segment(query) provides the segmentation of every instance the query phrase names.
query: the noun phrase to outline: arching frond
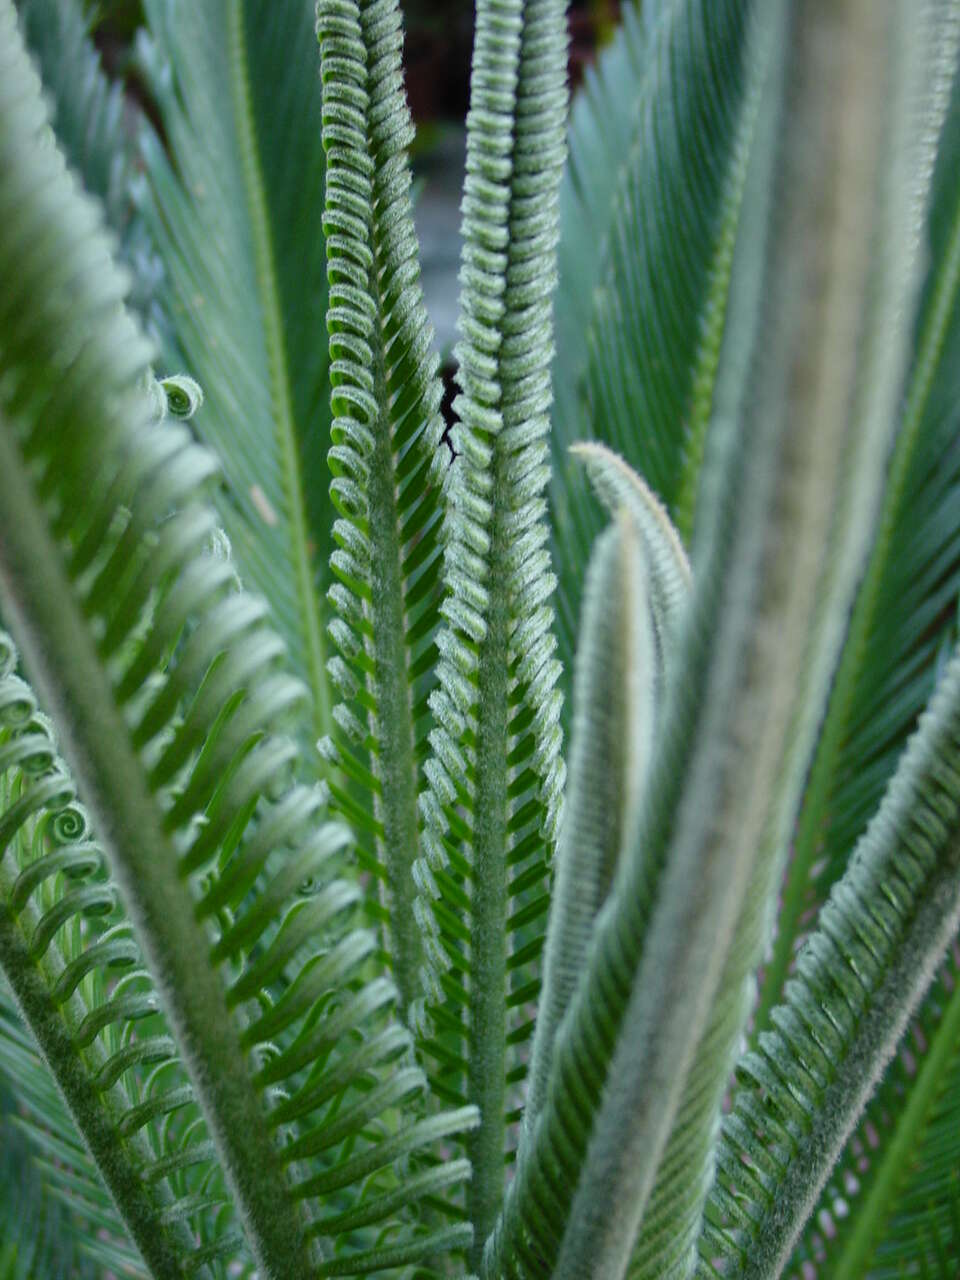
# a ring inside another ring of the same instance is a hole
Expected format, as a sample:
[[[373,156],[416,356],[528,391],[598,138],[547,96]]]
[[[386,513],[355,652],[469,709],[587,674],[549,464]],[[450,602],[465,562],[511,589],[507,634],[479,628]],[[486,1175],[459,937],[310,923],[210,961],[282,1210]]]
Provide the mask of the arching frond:
[[[324,819],[319,791],[293,782],[297,747],[276,731],[306,693],[281,667],[282,642],[264,625],[264,605],[238,591],[230,561],[201,553],[216,526],[200,492],[214,465],[183,425],[154,425],[142,382],[149,349],[122,307],[123,279],[112,263],[97,211],[78,193],[49,137],[39,84],[26,60],[9,0],[0,4],[0,272],[7,283],[0,304],[0,582],[5,620],[18,639],[30,675],[54,717],[150,966],[260,1273],[287,1280],[338,1274],[367,1275],[465,1246],[469,1226],[430,1231],[415,1220],[419,1200],[467,1173],[461,1161],[404,1179],[401,1162],[472,1123],[470,1110],[418,1119],[399,1105],[423,1089],[423,1076],[410,1064],[409,1037],[392,1016],[393,984],[363,977],[374,939],[352,921],[360,889],[335,875],[349,833]]]
[[[333,740],[320,745],[359,789],[359,802],[333,780],[334,797],[362,833],[361,864],[379,879],[390,940],[390,959],[405,1008],[420,996],[421,932],[414,915],[413,865],[419,853],[418,796],[427,729],[425,677],[436,661],[434,637],[440,568],[440,487],[448,459],[441,438],[439,362],[422,299],[417,246],[410,204],[410,171],[406,153],[413,132],[402,87],[400,10],[396,2],[356,3],[351,0],[322,0],[317,13],[324,82],[324,137],[328,152],[326,232],[329,258],[331,357],[334,420],[329,461],[334,477],[330,494],[337,511],[331,567],[338,580],[329,597],[339,615],[330,632],[340,655],[329,669],[345,701],[336,708]]]
[[[425,856],[418,865],[422,918],[429,931],[426,977],[432,1029],[423,1051],[438,1064],[430,1077],[441,1097],[472,1099],[480,1106],[481,1122],[468,1147],[473,1169],[468,1208],[475,1229],[474,1266],[499,1208],[522,1063],[515,1051],[533,1029],[527,1010],[537,988],[529,967],[542,945],[548,869],[555,840],[562,786],[559,665],[554,655],[546,504],[553,291],[557,229],[556,194],[564,157],[566,38],[563,0],[481,0],[477,11],[463,209],[463,248],[457,414],[445,529],[445,630],[440,637],[439,688],[429,702],[435,718],[423,805]]]
[[[187,366],[204,387],[207,403],[195,423],[198,434],[217,451],[224,483],[214,494],[219,515],[233,546],[242,579],[269,601],[274,626],[286,641],[294,669],[311,690],[304,721],[311,740],[331,729],[323,596],[331,538],[325,459],[330,424],[328,362],[323,323],[327,297],[323,234],[323,154],[320,137],[321,93],[317,71],[312,0],[214,0],[200,5],[179,0],[148,0],[144,7],[152,38],[139,46],[161,114],[170,156],[154,137],[144,141],[149,189],[141,201],[168,273],[163,296],[175,333],[161,354],[167,372]]]

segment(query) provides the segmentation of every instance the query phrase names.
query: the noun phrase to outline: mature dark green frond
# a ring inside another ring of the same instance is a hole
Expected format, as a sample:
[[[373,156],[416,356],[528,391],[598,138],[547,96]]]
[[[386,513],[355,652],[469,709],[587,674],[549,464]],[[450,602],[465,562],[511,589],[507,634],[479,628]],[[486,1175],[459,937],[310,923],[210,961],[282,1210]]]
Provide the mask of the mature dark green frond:
[[[833,1280],[897,1280],[906,1275],[953,1276],[960,1249],[960,980],[956,943],[952,955],[925,998],[915,1022],[901,1044],[829,1180],[788,1269],[792,1277],[808,1259]]]
[[[570,137],[571,161],[561,194],[561,238],[551,500],[558,571],[561,656],[570,669],[581,585],[590,546],[603,521],[579,468],[566,451],[583,437],[605,441],[642,474],[673,515],[685,540],[690,539],[696,485],[726,317],[729,274],[756,111],[756,93],[746,45],[753,3],[686,0],[643,6],[643,19],[628,11],[622,32],[573,108]]]
[[[908,736],[931,693],[945,651],[955,640],[957,603],[960,596],[960,537],[955,516],[960,486],[960,82],[955,82],[942,137],[927,223],[930,251],[921,303],[915,322],[915,344],[878,532],[858,595],[806,789],[783,891],[772,954],[764,970],[758,1030],[779,998],[798,946],[880,800]],[[956,47],[956,25],[940,34],[948,54]]]
[[[906,1027],[909,1018],[960,924],[960,657],[953,658],[846,873],[836,886],[771,1018],[772,1030],[761,1034],[758,1047],[740,1062],[733,1111],[725,1118],[707,1230],[701,1243],[701,1275],[768,1277],[779,1275],[828,1175]],[[948,1064],[955,1056],[956,1035],[940,1046]]]
[[[565,153],[566,29],[563,0],[482,0],[477,9],[463,211],[463,247],[457,414],[445,526],[445,628],[438,640],[440,686],[429,702],[435,719],[423,804],[425,855],[418,864],[421,916],[429,934],[425,981],[432,1025],[422,1049],[437,1064],[430,1081],[442,1098],[469,1098],[480,1106],[481,1124],[468,1145],[473,1169],[467,1204],[475,1230],[474,1267],[499,1209],[523,1064],[517,1049],[533,1030],[528,1010],[538,987],[531,966],[542,944],[549,866],[557,831],[563,780],[558,679],[550,600],[556,582],[550,569],[545,490],[548,481],[550,378],[558,187]]]
[[[88,33],[88,18],[79,0],[20,0],[18,11],[28,49],[36,61],[51,104],[52,123],[68,161],[88,190],[102,201],[107,221],[119,239],[119,256],[131,273],[130,303],[153,333],[166,332],[166,322],[155,299],[164,271],[142,218],[135,213],[133,187],[140,169],[139,139],[150,126],[120,85],[110,81],[102,69],[99,56]]]
[[[204,387],[207,403],[195,426],[221,459],[225,485],[216,496],[220,518],[232,542],[244,582],[268,599],[274,624],[286,640],[294,667],[311,689],[313,737],[331,728],[322,596],[329,548],[331,515],[325,460],[330,422],[327,343],[323,326],[327,295],[323,234],[323,154],[320,137],[321,93],[317,72],[312,0],[211,0],[200,5],[179,0],[147,0],[145,7],[154,42],[141,50],[149,68],[172,158],[152,138],[145,149],[152,196],[144,205],[168,272],[165,299],[175,331],[175,346],[161,353],[168,372],[186,365]]]
[[[298,748],[277,732],[306,691],[282,669],[282,642],[264,623],[265,606],[238,591],[230,560],[205,552],[216,526],[200,492],[214,465],[184,425],[154,423],[143,381],[149,349],[122,306],[123,287],[95,208],[75,189],[52,142],[37,81],[27,63],[9,0],[0,0],[0,274],[7,283],[0,303],[0,585],[5,619],[21,647],[28,670],[56,720],[152,972],[207,1124],[224,1174],[262,1275],[274,1280],[375,1272],[462,1247],[468,1228],[432,1232],[417,1222],[418,1201],[467,1173],[462,1160],[407,1177],[405,1162],[473,1122],[471,1110],[418,1119],[401,1105],[424,1088],[423,1076],[410,1062],[410,1037],[392,1017],[395,989],[385,980],[363,980],[375,940],[353,922],[360,889],[335,875],[349,833],[324,819],[320,790],[290,783]]]
[[[328,152],[326,231],[329,261],[332,400],[331,497],[338,511],[330,566],[338,580],[329,597],[339,616],[330,633],[341,655],[328,669],[344,700],[334,711],[335,733],[321,747],[357,787],[353,795],[332,779],[333,798],[362,833],[361,865],[378,877],[390,940],[390,959],[405,1009],[421,995],[422,935],[414,915],[413,865],[419,853],[418,797],[427,731],[425,676],[436,663],[435,625],[440,565],[440,487],[448,459],[441,438],[439,362],[422,298],[417,245],[410,203],[410,170],[405,150],[414,136],[402,85],[400,8],[395,1],[320,0],[318,19],[324,86],[324,139]]]

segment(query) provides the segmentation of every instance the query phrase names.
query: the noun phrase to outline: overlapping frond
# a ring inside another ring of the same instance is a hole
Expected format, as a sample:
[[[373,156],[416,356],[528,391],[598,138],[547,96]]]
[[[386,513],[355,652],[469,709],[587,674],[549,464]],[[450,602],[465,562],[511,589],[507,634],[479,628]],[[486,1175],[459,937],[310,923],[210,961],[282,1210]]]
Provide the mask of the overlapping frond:
[[[151,192],[141,202],[167,269],[163,296],[175,333],[161,354],[168,370],[187,366],[205,388],[207,402],[195,430],[219,455],[225,483],[213,494],[244,581],[268,600],[274,625],[288,644],[291,662],[311,690],[305,723],[313,738],[331,728],[323,599],[331,524],[325,456],[330,425],[328,363],[323,321],[327,298],[324,247],[320,224],[323,206],[323,154],[320,137],[321,93],[317,72],[312,0],[214,0],[200,5],[174,0],[150,0],[144,6],[152,38],[139,46],[163,122],[170,157],[155,137],[143,142]]]
[[[830,897],[771,1018],[772,1030],[761,1034],[758,1046],[738,1064],[739,1085],[731,1114],[724,1119],[708,1227],[701,1244],[700,1275],[777,1276],[847,1138],[906,1027],[909,1017],[960,924],[960,658],[953,658],[876,814]]]
[[[562,0],[483,0],[477,10],[463,208],[463,251],[457,413],[445,530],[445,628],[440,637],[439,688],[429,701],[435,720],[422,805],[426,826],[418,870],[421,919],[429,934],[425,974],[432,1027],[423,1050],[437,1063],[430,1080],[443,1098],[469,1097],[480,1106],[481,1125],[468,1146],[473,1168],[468,1207],[476,1232],[474,1266],[499,1206],[522,1065],[514,1050],[533,1030],[528,1008],[537,990],[529,967],[542,946],[548,870],[557,829],[563,779],[558,678],[550,599],[556,582],[550,570],[544,491],[548,482],[550,378],[558,184],[564,157],[566,35]]]
[[[718,4],[711,0],[686,0],[682,3],[643,5],[641,15],[626,7],[624,25],[575,103],[570,129],[570,163],[561,192],[561,237],[551,499],[559,589],[558,610],[561,657],[571,670],[581,587],[589,549],[603,522],[580,467],[566,453],[571,444],[586,437],[606,442],[640,472],[666,505],[686,541],[690,538],[697,480],[725,325],[732,252],[741,208],[746,163],[756,122],[756,94],[746,45],[754,4]]]
[[[229,1232],[229,1208],[222,1229],[211,1238],[208,1215],[227,1205],[220,1174],[174,1044],[164,1027],[153,985],[107,875],[102,852],[87,832],[87,820],[28,685],[15,674],[16,653],[5,631],[0,633],[0,964],[132,1236],[155,1276],[179,1277],[187,1273],[208,1274],[207,1263],[238,1250],[237,1235]],[[89,1161],[81,1158],[80,1187]],[[74,1166],[62,1160],[65,1176]]]
[[[400,1105],[423,1089],[423,1076],[410,1062],[408,1035],[391,1015],[396,993],[390,981],[363,979],[375,940],[352,919],[360,890],[335,875],[349,833],[324,819],[320,790],[295,782],[298,748],[277,731],[306,690],[282,668],[282,643],[264,622],[266,606],[238,590],[230,560],[204,552],[216,526],[200,490],[215,466],[184,425],[154,423],[142,381],[149,350],[122,306],[123,278],[113,265],[96,210],[77,192],[49,135],[39,85],[26,60],[9,0],[0,7],[0,272],[7,283],[0,305],[0,579],[5,620],[16,634],[28,670],[54,716],[158,988],[251,1248],[265,1278],[371,1273],[463,1247],[471,1233],[465,1224],[433,1232],[416,1222],[417,1203],[467,1174],[463,1160],[402,1174],[404,1162],[472,1122],[470,1110],[417,1119]]]
[[[331,568],[338,581],[328,596],[338,616],[330,634],[340,654],[328,669],[344,700],[334,711],[335,730],[321,747],[355,786],[354,794],[332,778],[334,799],[361,832],[361,864],[379,880],[390,941],[389,956],[405,1008],[420,996],[421,931],[414,917],[413,865],[419,851],[418,795],[427,743],[426,680],[436,661],[435,628],[441,561],[439,496],[448,455],[441,438],[439,361],[423,302],[410,198],[410,169],[405,150],[414,136],[402,86],[400,10],[395,1],[322,0],[317,15],[324,83],[324,139],[327,150],[327,208],[324,221],[329,259],[331,373],[334,417],[329,463],[334,475],[330,496],[337,510]]]

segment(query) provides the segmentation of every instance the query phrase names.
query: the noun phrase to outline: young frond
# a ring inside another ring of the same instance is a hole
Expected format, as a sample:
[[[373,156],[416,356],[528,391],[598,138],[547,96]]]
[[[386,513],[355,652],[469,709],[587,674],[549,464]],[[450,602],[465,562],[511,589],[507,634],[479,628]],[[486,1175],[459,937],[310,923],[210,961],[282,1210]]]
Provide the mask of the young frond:
[[[107,875],[104,856],[87,829],[87,819],[29,686],[15,673],[16,652],[6,632],[0,631],[0,968],[57,1081],[133,1240],[156,1277],[180,1277],[193,1256],[205,1274],[195,1241],[202,1241],[203,1258],[233,1254],[238,1246],[237,1233],[221,1230],[211,1239],[209,1215],[228,1204],[217,1164],[174,1044],[167,1031],[149,973]]]
[[[406,152],[413,133],[402,84],[400,11],[396,1],[323,0],[318,9],[327,157],[326,214],[333,422],[328,460],[334,476],[329,492],[337,510],[331,568],[338,581],[328,597],[339,616],[330,633],[340,655],[328,669],[344,700],[334,711],[335,728],[323,748],[348,781],[330,780],[335,801],[360,830],[360,861],[379,880],[390,943],[388,954],[405,1009],[419,997],[423,939],[414,915],[413,865],[419,854],[418,794],[426,745],[425,677],[435,663],[434,626],[441,563],[439,495],[447,456],[441,440],[439,361],[423,302],[410,198],[410,170]]]
[[[0,584],[5,619],[17,636],[28,670],[56,719],[158,989],[261,1274],[291,1280],[327,1274],[366,1274],[467,1244],[467,1223],[432,1233],[416,1223],[415,1206],[450,1169],[401,1180],[400,1165],[473,1122],[470,1109],[420,1119],[399,1105],[422,1091],[424,1078],[409,1063],[409,1037],[392,1018],[395,988],[365,971],[374,942],[352,919],[361,890],[336,874],[349,833],[324,818],[321,792],[296,782],[298,747],[277,732],[306,691],[282,669],[283,645],[265,623],[265,607],[238,589],[230,560],[204,551],[216,527],[201,494],[213,462],[179,423],[154,423],[143,380],[149,348],[122,307],[124,279],[112,264],[97,212],[77,191],[49,137],[39,84],[23,53],[12,4],[3,0],[0,83],[0,271],[8,282],[0,307],[4,339],[0,351]],[[384,1217],[400,1229],[384,1244],[375,1229]]]
[[[473,1169],[468,1208],[476,1231],[474,1266],[500,1206],[509,1127],[516,1117],[517,1046],[530,1035],[529,1006],[537,987],[529,966],[542,945],[547,880],[559,819],[562,784],[559,676],[550,602],[555,583],[550,567],[544,493],[549,476],[548,442],[558,184],[565,154],[566,46],[561,0],[482,0],[477,10],[465,180],[457,414],[447,505],[443,616],[448,626],[439,638],[439,688],[430,701],[435,721],[421,805],[427,823],[417,878],[423,894],[418,910],[427,928],[425,1053],[438,1064],[431,1077],[443,1097],[471,1097],[480,1106],[481,1124],[468,1146]]]

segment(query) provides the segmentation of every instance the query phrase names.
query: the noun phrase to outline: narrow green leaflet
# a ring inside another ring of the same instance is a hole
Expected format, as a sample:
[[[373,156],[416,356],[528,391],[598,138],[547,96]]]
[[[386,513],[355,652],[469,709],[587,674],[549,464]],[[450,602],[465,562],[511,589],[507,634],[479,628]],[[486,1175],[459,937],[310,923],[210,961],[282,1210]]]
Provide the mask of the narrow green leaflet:
[[[425,1087],[406,1032],[394,1017],[394,984],[363,978],[376,940],[355,921],[360,889],[336,874],[350,836],[342,825],[325,821],[321,790],[297,782],[299,748],[280,732],[309,696],[283,666],[283,643],[264,623],[265,606],[239,589],[231,560],[209,550],[217,525],[201,494],[216,465],[183,423],[154,423],[144,380],[150,349],[122,306],[124,281],[113,263],[97,209],[77,191],[52,140],[38,82],[26,58],[9,0],[0,2],[0,272],[7,284],[0,303],[0,598],[31,678],[55,717],[182,1055],[212,1143],[201,1152],[221,1168],[260,1274],[271,1280],[372,1273],[463,1249],[472,1237],[468,1223],[433,1230],[419,1221],[419,1203],[468,1175],[464,1162],[427,1163],[435,1144],[475,1122],[471,1108],[419,1118],[410,1103]]]
[[[141,201],[167,270],[164,300],[176,334],[162,354],[166,374],[186,367],[204,387],[207,402],[195,428],[218,454],[224,482],[214,496],[245,584],[263,595],[311,696],[305,723],[313,738],[331,728],[323,597],[331,519],[325,458],[330,425],[327,345],[323,330],[327,293],[323,235],[323,154],[320,136],[321,92],[317,71],[312,0],[213,0],[200,4],[179,0],[148,0],[145,9],[153,40],[141,46],[170,149],[170,159],[155,137],[144,139],[150,191]]]
[[[457,414],[445,525],[445,629],[438,638],[440,687],[429,701],[435,720],[422,803],[426,826],[417,874],[423,895],[419,912],[429,935],[425,974],[430,1021],[423,1050],[435,1063],[430,1084],[445,1099],[469,1098],[479,1105],[481,1120],[467,1147],[473,1169],[467,1204],[475,1232],[473,1268],[499,1209],[524,1069],[517,1050],[533,1029],[529,1010],[538,986],[532,967],[542,945],[549,867],[555,842],[562,787],[559,674],[550,602],[556,581],[550,569],[545,492],[549,477],[550,370],[558,188],[565,153],[566,55],[565,9],[560,0],[482,0],[477,11],[463,215],[463,248]]]
[[[22,1087],[24,1076],[13,1075],[12,1068],[24,1074],[27,1081],[37,1078],[45,1081],[56,1106],[61,1101],[40,1057],[32,1049],[12,1009],[6,1008],[7,995],[0,983],[0,1280],[30,1280],[38,1275],[54,1280],[96,1280],[95,1263],[80,1252],[81,1244],[93,1235],[89,1221],[85,1221],[76,1205],[71,1213],[61,1208],[39,1169],[35,1149],[20,1113],[25,1105],[21,1097],[31,1086]],[[125,1267],[117,1268],[122,1275],[145,1277],[141,1260],[129,1249]],[[119,1218],[114,1228],[123,1231]],[[93,1187],[100,1181],[93,1173]]]
[[[418,797],[428,724],[426,676],[435,665],[434,627],[440,582],[440,488],[448,459],[441,438],[439,362],[422,299],[406,151],[413,134],[402,83],[400,10],[397,4],[322,0],[317,10],[324,88],[324,141],[328,154],[326,230],[329,262],[331,370],[334,418],[329,461],[334,477],[330,494],[337,512],[331,568],[337,580],[328,597],[338,615],[330,633],[341,655],[330,662],[330,675],[345,700],[334,709],[335,730],[321,749],[355,785],[353,794],[334,777],[330,784],[336,803],[361,833],[360,864],[377,878],[389,935],[389,957],[405,1009],[421,997],[422,935],[414,915],[415,886],[411,869],[419,853]]]

